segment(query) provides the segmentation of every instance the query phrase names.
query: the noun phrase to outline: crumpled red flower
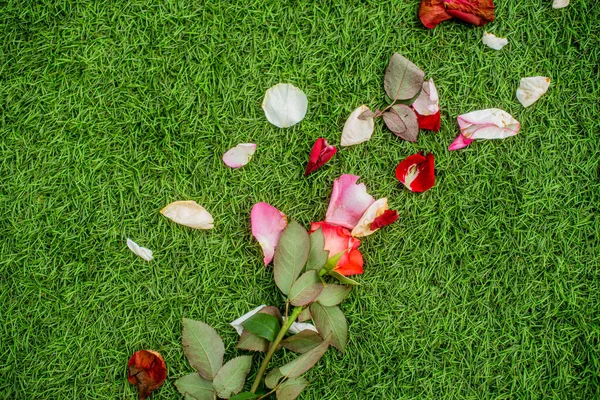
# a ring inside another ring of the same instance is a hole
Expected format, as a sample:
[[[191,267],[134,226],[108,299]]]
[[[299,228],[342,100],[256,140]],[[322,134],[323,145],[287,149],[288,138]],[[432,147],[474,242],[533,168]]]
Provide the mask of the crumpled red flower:
[[[142,400],[146,399],[152,392],[162,386],[167,376],[167,369],[163,358],[159,353],[151,350],[140,350],[133,354],[128,363],[128,380],[131,384],[135,385],[138,389],[139,398]]]
[[[454,17],[477,26],[481,26],[494,20],[494,7],[493,0],[422,0],[419,10],[419,16],[422,22],[427,28],[432,29],[440,23]]]
[[[334,156],[337,151],[336,147],[332,145],[328,145],[327,141],[323,138],[318,138],[312,148],[311,152],[309,156],[309,160],[304,175],[306,176],[315,171],[326,163]]]
[[[321,228],[325,241],[324,249],[329,251],[329,258],[333,257],[340,253],[345,252],[338,261],[334,271],[335,271],[345,276],[362,274],[364,261],[362,255],[358,249],[361,240],[351,236],[351,232],[342,227],[333,225],[323,221],[324,222],[312,222],[310,232],[311,233]]]
[[[414,192],[423,192],[433,187],[435,182],[434,163],[434,156],[431,152],[424,156],[422,151],[406,158],[406,159],[399,163],[396,169],[396,178],[400,181],[410,190]]]

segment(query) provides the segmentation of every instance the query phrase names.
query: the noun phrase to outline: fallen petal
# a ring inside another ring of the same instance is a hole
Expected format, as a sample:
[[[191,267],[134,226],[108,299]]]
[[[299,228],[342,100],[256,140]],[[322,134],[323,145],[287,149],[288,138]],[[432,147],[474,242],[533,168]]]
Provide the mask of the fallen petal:
[[[570,2],[570,0],[554,0],[552,7],[555,9],[558,9],[563,8],[568,6]]]
[[[368,236],[376,231],[371,229],[371,225],[375,219],[384,213],[389,207],[387,198],[383,198],[374,202],[365,212],[357,224],[352,231],[352,236],[357,237],[361,237]]]
[[[520,85],[516,92],[516,95],[519,101],[524,107],[528,107],[537,101],[542,95],[546,93],[549,87],[550,83],[550,78],[545,77],[541,76],[532,77],[522,78],[520,81]]]
[[[452,151],[464,148],[468,146],[469,144],[473,142],[473,139],[466,138],[463,134],[459,134],[457,138],[451,144],[447,150]]]
[[[167,376],[167,369],[163,358],[159,353],[151,350],[140,350],[133,354],[128,363],[128,380],[131,384],[135,385],[138,389],[139,398],[142,400],[146,399],[154,391],[161,387]]]
[[[399,163],[396,169],[396,177],[401,182],[410,190],[414,192],[423,192],[428,190],[433,187],[435,182],[434,163],[434,156],[431,152],[424,156],[422,151],[407,158]]]
[[[248,143],[239,144],[226,152],[223,156],[223,160],[226,165],[232,168],[238,168],[245,165],[249,162],[256,150],[256,144]]]
[[[414,111],[422,116],[426,116],[433,115],[439,112],[439,96],[433,80],[432,78],[428,81],[424,81],[422,86],[422,90],[416,100],[413,102],[412,107]]]
[[[308,102],[306,96],[302,90],[290,84],[280,83],[268,89],[263,100],[262,107],[269,122],[278,127],[283,128],[293,126],[302,120],[306,116]]]
[[[252,233],[262,247],[264,255],[264,264],[267,265],[271,262],[274,256],[274,252],[280,237],[287,224],[287,218],[282,212],[265,202],[259,202],[254,205],[251,211],[251,219]]]
[[[196,229],[211,229],[214,227],[213,222],[214,224],[213,218],[209,212],[194,201],[176,201],[168,205],[160,211],[164,216],[179,224]]]
[[[351,113],[345,123],[342,134],[341,141],[341,146],[349,146],[358,144],[369,140],[373,134],[374,128],[374,122],[373,118],[360,119],[359,116],[365,112],[370,110],[366,105],[362,105]]]
[[[292,334],[297,334],[304,330],[308,330],[313,331],[318,333],[318,331],[315,326],[309,323],[293,322],[288,331]],[[282,318],[285,324],[286,317]]]
[[[462,134],[469,139],[501,139],[516,135],[520,128],[519,122],[506,112],[500,109],[493,108],[491,109],[479,110],[458,116],[457,120]]]
[[[430,131],[439,132],[441,125],[441,116],[440,111],[432,115],[428,115],[424,116],[420,115],[419,113],[415,111],[417,117],[417,121],[419,129],[430,130]]]
[[[494,7],[493,0],[444,0],[444,3],[447,13],[452,16],[477,26],[481,26],[494,20]]]
[[[328,144],[324,138],[318,138],[312,148],[306,168],[305,172],[305,176],[306,176],[315,171],[326,163],[334,156],[337,151],[337,147]]]
[[[370,229],[373,231],[389,225],[398,220],[399,216],[397,211],[388,209],[382,214],[376,218],[371,224]]]
[[[484,32],[484,34],[482,38],[482,42],[489,47],[495,50],[499,50],[503,48],[504,46],[508,44],[508,39],[495,36],[496,35],[486,32]]]
[[[448,14],[444,5],[444,0],[423,0],[420,5],[419,10],[419,17],[425,27],[432,29],[440,23],[444,21],[452,18],[452,16]]]
[[[244,329],[242,324],[248,319],[259,312],[259,311],[265,307],[267,306],[265,305],[260,305],[232,322],[230,324],[237,332],[240,336],[243,332],[243,328]]]
[[[369,206],[376,200],[367,193],[366,187],[363,183],[357,184],[359,177],[354,175],[345,174],[334,181],[333,190],[326,216],[326,222],[344,227],[349,229],[353,229]]]
[[[129,238],[127,238],[127,245],[130,250],[135,254],[143,259],[147,261],[151,261],[153,258],[153,253],[150,249],[143,247],[140,246]]]

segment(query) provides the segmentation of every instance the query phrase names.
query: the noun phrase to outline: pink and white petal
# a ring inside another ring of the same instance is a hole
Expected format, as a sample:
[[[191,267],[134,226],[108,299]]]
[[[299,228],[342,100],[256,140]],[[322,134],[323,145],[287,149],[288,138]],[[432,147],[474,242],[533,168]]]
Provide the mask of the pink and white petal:
[[[416,100],[413,102],[412,106],[415,111],[421,115],[424,116],[436,114],[439,110],[439,98],[437,90],[432,79],[428,81],[423,81],[423,88]]]
[[[263,202],[259,202],[252,207],[251,214],[251,219],[252,233],[262,247],[264,255],[264,262],[266,266],[272,261],[277,244],[281,235],[287,224],[287,219],[285,215],[273,206]]]
[[[238,334],[240,335],[243,333],[243,329],[244,329],[242,324],[248,319],[259,312],[262,308],[266,307],[266,305],[260,305],[237,319],[230,323],[231,326],[234,327]]]
[[[248,143],[243,143],[236,146],[227,151],[223,156],[223,160],[226,165],[232,168],[238,168],[245,165],[249,162],[256,150],[256,144]]]
[[[447,150],[452,151],[464,148],[466,147],[473,142],[473,139],[466,138],[463,134],[459,134],[449,147]]]
[[[369,140],[373,134],[374,128],[374,122],[373,118],[368,118],[364,120],[358,118],[363,112],[371,110],[366,105],[362,105],[353,111],[346,121],[343,130],[341,140],[341,146],[349,146],[358,144]]]
[[[367,236],[375,232],[375,230],[371,230],[370,227],[372,223],[376,218],[384,213],[389,207],[387,198],[383,198],[374,202],[365,212],[357,224],[352,231],[352,236],[357,237],[362,237]]]
[[[461,133],[467,138],[472,139],[500,139],[516,135],[518,133],[520,126],[519,122],[506,112],[500,109],[492,108],[493,109],[480,110],[458,116],[457,120],[461,129]]]
[[[177,201],[169,204],[160,211],[164,216],[179,224],[196,229],[212,229],[214,226],[214,220],[210,213],[203,207],[198,204],[194,201]]]
[[[335,180],[332,195],[326,215],[326,222],[344,227],[350,229],[354,228],[368,207],[376,200],[367,193],[366,187],[363,183],[357,184],[359,177],[354,175],[344,174],[340,178]]]

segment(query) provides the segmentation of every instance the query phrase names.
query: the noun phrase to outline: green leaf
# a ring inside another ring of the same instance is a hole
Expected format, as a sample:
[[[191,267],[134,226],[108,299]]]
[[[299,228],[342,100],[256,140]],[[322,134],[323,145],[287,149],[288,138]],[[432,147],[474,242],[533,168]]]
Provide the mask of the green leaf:
[[[335,269],[340,259],[346,251],[342,251],[342,252],[336,254],[327,260],[327,261],[324,267],[327,271],[331,271]]]
[[[261,395],[250,392],[243,392],[230,397],[230,400],[248,400],[257,399],[261,397]]]
[[[307,321],[311,319],[310,311],[309,308],[305,308],[298,317],[298,322],[303,322]]]
[[[343,301],[347,296],[351,292],[352,288],[348,286],[339,285],[335,284],[330,284],[325,287],[315,301],[320,303],[325,306],[333,306],[337,305]]]
[[[216,394],[212,386],[212,382],[203,378],[197,373],[192,373],[177,379],[174,383],[178,390],[182,395],[190,397],[197,400],[213,400]]]
[[[308,304],[315,300],[320,294],[323,289],[323,284],[317,271],[311,270],[300,276],[293,285],[289,293],[289,296],[292,306],[303,306]]]
[[[271,342],[275,339],[280,329],[280,324],[279,320],[275,317],[269,314],[263,313],[257,313],[242,323],[244,329],[258,336],[266,339]]]
[[[419,128],[416,114],[411,108],[403,104],[397,104],[383,114],[383,118],[386,125],[395,135],[405,140],[412,142],[416,142],[418,138]]]
[[[197,370],[202,377],[212,381],[222,365],[224,353],[224,346],[222,340],[214,329],[210,326],[202,322],[189,319],[183,318],[182,344],[184,353],[188,359],[191,366]]]
[[[252,356],[240,356],[228,361],[218,372],[213,381],[213,387],[220,398],[228,399],[233,394],[240,392],[243,388],[246,377],[252,365]]]
[[[282,375],[291,379],[299,377],[315,365],[325,352],[330,344],[331,338],[330,334],[323,342],[309,351],[303,354],[294,360],[286,364],[279,368],[280,372]]]
[[[282,383],[278,390],[276,392],[276,396],[277,400],[293,400],[297,398],[302,391],[307,387],[309,383],[306,379],[302,377],[297,377],[299,378],[289,379]]]
[[[319,334],[311,330],[303,330],[297,334],[289,337],[282,341],[281,344],[285,348],[295,352],[303,354],[319,345],[323,340]]]
[[[329,275],[335,278],[342,283],[349,285],[356,286],[360,285],[361,284],[352,279],[348,278],[341,274],[333,270],[328,272]]]
[[[265,384],[268,388],[273,389],[277,385],[279,381],[283,376],[279,368],[274,368],[269,372],[265,378]]]
[[[341,310],[337,306],[333,307],[326,307],[319,303],[311,303],[310,308],[312,317],[318,331],[321,335],[326,336],[331,335],[331,345],[335,347],[342,352],[345,350],[348,338],[347,336],[348,332],[347,322],[345,317]]]
[[[384,88],[388,97],[394,101],[409,99],[415,96],[422,88],[425,74],[421,69],[398,53],[394,53],[391,57],[387,68],[384,80]]]
[[[266,352],[270,345],[268,340],[258,336],[246,330],[244,330],[241,335],[236,348],[245,350],[252,351]]]
[[[324,236],[321,228],[318,229],[310,234],[310,250],[308,260],[306,266],[306,271],[315,270],[320,271],[326,263],[329,256],[329,251],[324,250]]]
[[[275,317],[282,323],[282,317],[281,313],[279,309],[273,306],[267,306],[260,309],[259,313],[267,314],[271,315]]]
[[[300,274],[304,267],[307,261],[309,253],[310,241],[309,236],[306,230],[296,222],[292,220],[282,234],[275,251],[274,260],[274,276],[275,282],[279,289],[287,296],[293,284]]]

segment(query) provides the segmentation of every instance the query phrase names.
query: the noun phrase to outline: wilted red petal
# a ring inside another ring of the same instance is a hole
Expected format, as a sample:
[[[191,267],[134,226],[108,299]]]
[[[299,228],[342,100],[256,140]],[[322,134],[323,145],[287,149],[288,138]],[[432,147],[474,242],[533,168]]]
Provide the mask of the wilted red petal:
[[[494,7],[493,0],[444,0],[444,4],[446,8],[447,13],[452,16],[477,26],[481,26],[494,20]]]
[[[337,266],[334,270],[339,273],[345,276],[363,274],[363,265],[364,263],[362,255],[359,250],[353,249],[348,252],[344,253],[338,262]]]
[[[399,216],[396,210],[392,210],[388,209],[383,214],[379,216],[371,223],[370,228],[371,230],[375,230],[380,228],[391,224],[397,220]]]
[[[423,0],[420,5],[419,10],[419,17],[426,28],[433,29],[435,26],[444,21],[452,18],[452,16],[448,14],[444,5],[444,0]]]
[[[417,118],[418,124],[420,129],[430,130],[436,132],[440,130],[441,122],[440,111],[432,115],[428,115],[424,116],[415,111]]]
[[[305,176],[315,171],[329,161],[334,155],[337,151],[336,147],[332,145],[328,145],[327,141],[323,138],[318,138],[312,148],[307,165],[305,172]]]
[[[410,190],[414,192],[423,192],[433,187],[435,182],[434,165],[434,157],[432,153],[429,153],[424,157],[421,151],[417,154],[411,155],[401,162],[399,164],[396,169],[396,178],[400,181]]]
[[[165,362],[161,355],[157,352],[149,350],[141,350],[134,353],[128,363],[128,381],[138,388],[139,398],[143,400],[150,396],[151,392],[161,387],[165,380],[167,375],[167,370]]]

